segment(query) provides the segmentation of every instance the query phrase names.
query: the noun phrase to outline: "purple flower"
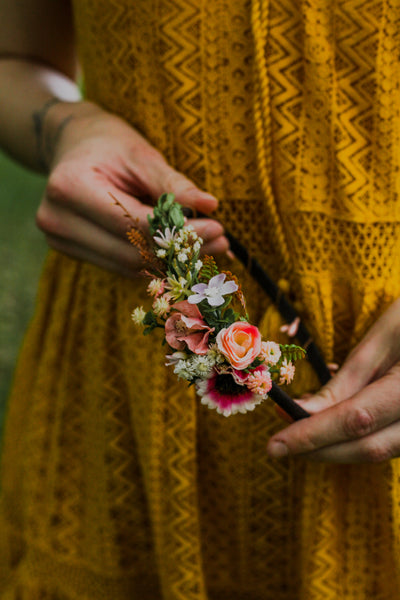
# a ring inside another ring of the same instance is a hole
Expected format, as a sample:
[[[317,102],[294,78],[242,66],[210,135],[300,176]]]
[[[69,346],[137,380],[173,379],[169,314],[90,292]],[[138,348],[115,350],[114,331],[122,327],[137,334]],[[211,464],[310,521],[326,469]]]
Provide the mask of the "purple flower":
[[[196,304],[204,300],[207,300],[208,304],[216,307],[222,305],[224,301],[223,295],[234,293],[238,290],[238,285],[233,281],[225,282],[226,274],[224,273],[220,273],[209,280],[208,284],[202,283],[196,284],[190,290],[195,293],[187,298],[190,304]]]

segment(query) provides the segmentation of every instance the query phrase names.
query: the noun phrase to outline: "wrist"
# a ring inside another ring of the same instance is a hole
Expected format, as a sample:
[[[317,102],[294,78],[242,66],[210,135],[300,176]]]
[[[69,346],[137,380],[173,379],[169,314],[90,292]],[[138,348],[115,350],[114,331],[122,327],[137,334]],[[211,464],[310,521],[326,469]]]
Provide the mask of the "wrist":
[[[37,144],[37,158],[40,169],[48,173],[56,160],[61,139],[66,130],[74,122],[79,119],[82,125],[86,121],[103,113],[102,109],[93,103],[85,100],[73,101],[64,101],[52,96],[44,105],[40,110],[35,112],[33,116],[35,132]]]

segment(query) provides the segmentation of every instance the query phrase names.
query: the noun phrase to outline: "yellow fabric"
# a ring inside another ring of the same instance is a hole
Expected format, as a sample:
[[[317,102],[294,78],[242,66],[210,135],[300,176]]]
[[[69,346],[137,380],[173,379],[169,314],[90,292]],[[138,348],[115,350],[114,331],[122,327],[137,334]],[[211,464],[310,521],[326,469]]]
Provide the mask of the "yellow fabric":
[[[22,352],[11,400],[3,456],[3,492],[0,519],[0,590],[1,600],[134,600],[392,600],[399,597],[399,461],[370,466],[337,466],[313,464],[300,459],[269,460],[264,449],[269,436],[282,426],[269,401],[250,414],[225,418],[201,406],[192,393],[163,367],[163,349],[156,338],[143,338],[130,322],[130,309],[147,301],[143,287],[52,252],[41,280],[38,308]],[[289,279],[293,298],[327,359],[341,361],[370,325],[400,293],[399,110],[400,0],[97,0],[76,0],[74,9],[88,96],[135,125],[175,166],[220,199],[219,218],[277,278]],[[244,282],[252,317],[273,338],[281,321],[258,288],[237,265],[229,266]],[[299,377],[304,391],[317,387],[308,367]]]

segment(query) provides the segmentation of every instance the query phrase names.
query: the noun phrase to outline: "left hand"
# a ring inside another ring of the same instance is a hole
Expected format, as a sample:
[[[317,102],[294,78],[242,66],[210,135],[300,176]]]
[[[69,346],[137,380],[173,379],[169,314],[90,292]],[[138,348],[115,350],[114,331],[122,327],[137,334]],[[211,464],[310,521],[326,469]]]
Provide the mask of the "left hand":
[[[300,455],[313,460],[339,463],[382,462],[400,455],[400,297],[389,308],[376,322],[356,348],[352,351],[337,375],[315,395],[299,402],[312,416],[292,424],[272,437],[267,445],[267,452],[273,457],[281,457],[287,455]]]

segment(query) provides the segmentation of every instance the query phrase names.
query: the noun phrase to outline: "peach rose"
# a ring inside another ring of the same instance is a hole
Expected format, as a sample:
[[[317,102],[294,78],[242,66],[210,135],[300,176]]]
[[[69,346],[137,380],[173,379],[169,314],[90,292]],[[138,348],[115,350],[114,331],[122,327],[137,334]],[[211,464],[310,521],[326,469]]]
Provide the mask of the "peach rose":
[[[240,370],[247,368],[261,352],[261,335],[257,327],[243,321],[239,321],[234,323],[227,328],[222,329],[218,334],[216,338],[216,342],[219,350],[228,360],[233,367]]]

